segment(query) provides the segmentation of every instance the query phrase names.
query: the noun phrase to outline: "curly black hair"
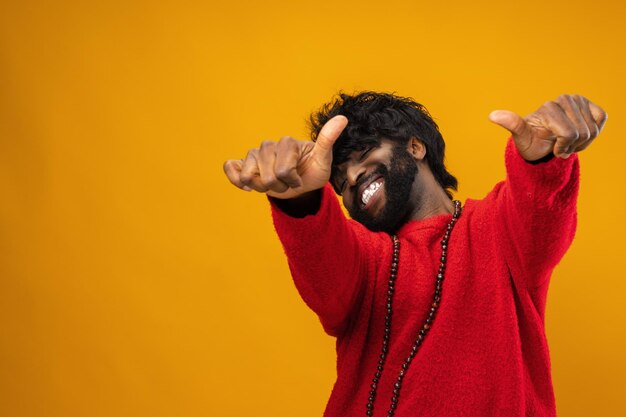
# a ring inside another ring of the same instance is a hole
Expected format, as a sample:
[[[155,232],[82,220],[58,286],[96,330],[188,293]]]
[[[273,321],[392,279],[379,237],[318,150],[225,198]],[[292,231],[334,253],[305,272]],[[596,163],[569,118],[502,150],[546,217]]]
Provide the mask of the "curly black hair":
[[[435,178],[451,199],[451,190],[457,191],[458,180],[447,171],[444,164],[445,144],[437,125],[424,106],[410,98],[398,96],[394,94],[365,91],[352,95],[340,93],[331,101],[310,115],[309,122],[311,133],[311,139],[315,141],[322,127],[328,120],[337,115],[345,115],[350,122],[335,143],[333,149],[333,175],[337,170],[337,166],[348,160],[351,153],[355,151],[361,151],[373,146],[379,146],[381,139],[385,138],[400,143],[406,143],[414,136],[426,145],[426,160]]]

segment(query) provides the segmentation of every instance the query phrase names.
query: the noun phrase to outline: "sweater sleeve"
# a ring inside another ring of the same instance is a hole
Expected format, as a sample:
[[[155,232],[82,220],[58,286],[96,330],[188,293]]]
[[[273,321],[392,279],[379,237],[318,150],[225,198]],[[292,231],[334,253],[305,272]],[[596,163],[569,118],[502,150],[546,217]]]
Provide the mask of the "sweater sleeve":
[[[352,221],[347,220],[331,187],[327,184],[322,191],[322,199],[319,211],[315,214],[299,218],[292,217],[283,212],[270,200],[274,225],[285,251],[294,282],[305,303],[318,315],[325,330],[329,335],[338,336],[344,330],[363,293],[367,276],[369,254],[376,249],[370,240],[372,233]]]
[[[546,162],[530,163],[522,158],[512,140],[508,141],[505,157],[507,172],[507,180],[501,185],[497,198],[496,212],[501,231],[501,242],[511,274],[518,286],[524,287],[531,291],[538,290],[544,300],[551,272],[563,256],[573,240],[576,227],[576,204],[579,182],[579,162],[576,154],[564,159],[554,157]]]

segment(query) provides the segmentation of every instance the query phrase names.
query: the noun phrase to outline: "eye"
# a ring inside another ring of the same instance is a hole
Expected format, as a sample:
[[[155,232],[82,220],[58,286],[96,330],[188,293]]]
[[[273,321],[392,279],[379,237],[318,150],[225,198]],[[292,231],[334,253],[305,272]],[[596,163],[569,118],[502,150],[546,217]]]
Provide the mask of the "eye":
[[[361,153],[361,154],[359,157],[359,162],[362,162],[372,150],[373,150],[377,147],[372,146],[367,148]]]

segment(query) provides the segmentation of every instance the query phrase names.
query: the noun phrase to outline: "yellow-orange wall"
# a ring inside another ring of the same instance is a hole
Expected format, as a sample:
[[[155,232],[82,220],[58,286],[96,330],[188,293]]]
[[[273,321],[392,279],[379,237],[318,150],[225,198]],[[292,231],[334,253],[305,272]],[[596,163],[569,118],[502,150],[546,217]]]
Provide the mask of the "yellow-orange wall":
[[[334,346],[294,289],[262,195],[245,193],[231,186],[222,173],[223,160],[243,157],[249,148],[287,134],[306,138],[305,117],[340,89],[395,91],[424,103],[436,117],[447,141],[449,169],[460,179],[459,198],[481,197],[504,175],[502,152],[507,133],[487,121],[488,112],[501,107],[525,114],[562,93],[582,93],[605,108],[610,116],[603,135],[583,154],[578,233],[573,246],[554,274],[546,316],[557,402],[561,416],[623,416],[626,400],[625,212],[626,104],[625,74],[626,6],[619,0],[456,1],[170,1],[0,1],[0,417],[237,416],[320,417],[334,379]]]

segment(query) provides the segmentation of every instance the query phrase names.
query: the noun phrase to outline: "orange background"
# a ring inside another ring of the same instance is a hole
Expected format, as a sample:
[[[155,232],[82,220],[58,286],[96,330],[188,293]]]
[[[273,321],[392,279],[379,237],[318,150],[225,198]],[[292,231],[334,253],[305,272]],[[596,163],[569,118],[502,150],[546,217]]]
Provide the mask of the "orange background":
[[[504,175],[503,154],[506,132],[488,122],[487,114],[500,107],[526,114],[562,93],[581,93],[604,107],[610,116],[604,134],[583,154],[578,233],[571,249],[554,274],[546,315],[559,415],[568,416],[621,416],[625,408],[626,338],[624,235],[626,129],[624,125],[626,10],[622,1],[429,2],[419,1],[306,1],[153,2],[5,1],[0,2],[0,416],[56,416],[321,416],[334,379],[334,345],[295,291],[263,197],[234,189],[221,172],[224,159],[239,158],[262,141],[288,135],[307,138],[304,118],[339,90],[380,89],[410,96],[425,104],[436,118],[448,143],[448,167],[460,180],[459,198],[481,197]]]

